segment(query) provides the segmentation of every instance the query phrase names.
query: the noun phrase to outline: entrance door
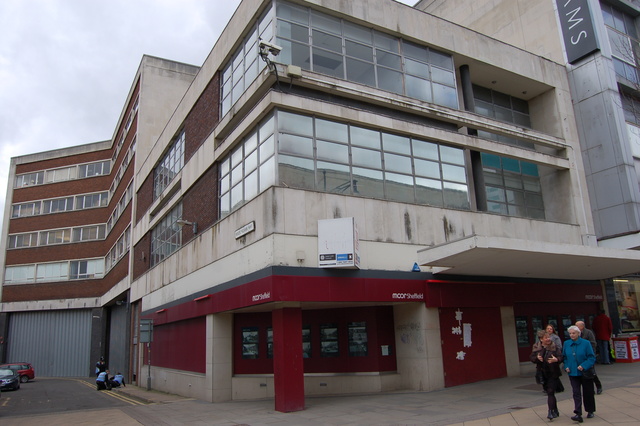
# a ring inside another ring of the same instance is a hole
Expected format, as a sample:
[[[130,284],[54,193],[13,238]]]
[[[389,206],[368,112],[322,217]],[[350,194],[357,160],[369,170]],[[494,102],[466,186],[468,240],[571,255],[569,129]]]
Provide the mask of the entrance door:
[[[497,306],[492,308],[440,308],[440,323],[442,342],[443,363],[445,372],[445,387],[457,386],[462,384],[497,378],[507,377],[500,310]]]

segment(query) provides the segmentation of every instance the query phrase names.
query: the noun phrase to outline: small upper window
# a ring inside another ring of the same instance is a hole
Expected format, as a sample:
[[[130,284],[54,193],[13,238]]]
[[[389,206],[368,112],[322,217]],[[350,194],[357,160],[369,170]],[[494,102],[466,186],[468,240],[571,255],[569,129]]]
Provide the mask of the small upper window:
[[[154,199],[160,196],[160,195],[169,185],[184,165],[185,133],[183,130],[173,141],[169,149],[154,170]]]
[[[14,187],[19,188],[36,185],[40,185],[44,183],[44,170],[39,172],[29,173],[16,176]]]

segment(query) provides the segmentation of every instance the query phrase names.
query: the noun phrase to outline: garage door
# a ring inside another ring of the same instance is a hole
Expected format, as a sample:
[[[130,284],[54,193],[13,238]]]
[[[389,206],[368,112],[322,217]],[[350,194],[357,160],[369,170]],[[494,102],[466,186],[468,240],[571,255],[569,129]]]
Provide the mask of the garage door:
[[[62,310],[58,311],[24,312],[10,314],[7,344],[7,362],[27,362],[32,364],[37,376],[52,377],[71,377],[86,376],[91,370],[90,350],[91,346],[91,310]]]

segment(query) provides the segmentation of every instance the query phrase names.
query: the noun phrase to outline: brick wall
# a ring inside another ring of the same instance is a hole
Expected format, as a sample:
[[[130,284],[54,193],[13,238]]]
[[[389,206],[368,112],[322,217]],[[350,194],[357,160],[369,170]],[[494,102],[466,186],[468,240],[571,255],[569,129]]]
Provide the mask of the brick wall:
[[[183,216],[186,220],[198,222],[198,232],[202,232],[218,220],[218,187],[217,183],[218,167],[216,163],[206,171],[194,185],[189,190],[185,195],[183,199]],[[182,238],[183,244],[194,237],[191,227],[185,226],[182,229]]]
[[[151,237],[149,232],[136,244],[134,248],[133,267],[133,274],[132,281],[136,279],[149,270],[150,266],[150,257]]]
[[[220,73],[216,73],[207,86],[185,119],[185,163],[190,158],[212,132],[219,121],[220,85],[219,79]]]
[[[2,301],[6,303],[22,301],[67,299],[74,298],[100,297],[125,277],[128,272],[128,256],[124,256],[120,261],[107,275],[105,278],[96,280],[78,280],[30,284],[8,285],[3,286]]]

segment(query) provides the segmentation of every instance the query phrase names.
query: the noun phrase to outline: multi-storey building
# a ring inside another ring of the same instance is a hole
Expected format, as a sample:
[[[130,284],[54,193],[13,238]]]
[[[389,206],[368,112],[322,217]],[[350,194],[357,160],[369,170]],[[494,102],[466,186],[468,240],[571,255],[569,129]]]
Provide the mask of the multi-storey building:
[[[608,0],[539,0],[527,2],[525,10],[519,2],[508,1],[427,0],[419,2],[416,7],[563,64],[567,67],[578,132],[590,199],[590,207],[594,220],[594,232],[600,247],[640,250],[640,90],[638,28],[640,13],[640,1]],[[640,292],[640,265],[632,274],[604,281],[608,297],[606,305],[615,325],[616,332],[640,333],[640,317],[637,303]]]
[[[4,216],[2,265],[4,273],[1,295],[0,336],[4,336],[4,345],[0,344],[0,359],[29,359],[37,368],[40,376],[83,376],[93,373],[93,366],[100,356],[107,358],[114,369],[130,371],[130,314],[129,305],[131,232],[134,191],[134,165],[136,156],[149,151],[196,73],[197,67],[145,56],[141,62],[115,130],[113,140],[12,158]]]
[[[44,218],[12,217],[5,222],[6,252],[2,310],[10,356],[31,357],[33,345],[13,343],[16,333],[36,333],[38,315],[63,316],[76,311],[99,317],[84,342],[95,349],[83,359],[88,370],[101,345],[108,345],[109,364],[131,357],[130,378],[151,387],[212,401],[274,397],[276,409],[287,412],[304,408],[304,396],[404,389],[427,390],[520,373],[532,342],[532,326],[542,326],[542,317],[561,326],[595,314],[604,298],[601,280],[634,272],[640,253],[597,246],[567,71],[562,64],[397,2],[243,0],[200,70],[145,57],[112,142],[80,148],[102,160],[113,160],[98,192],[114,185],[132,197],[122,205],[125,215],[111,219],[121,198],[108,194],[107,208],[91,210],[82,221],[72,222],[75,213],[59,213],[68,222],[55,228],[105,224],[103,239],[86,243],[71,239],[57,250],[24,244],[26,234],[45,233]],[[13,159],[16,186],[31,179],[28,174],[89,162],[71,149]],[[33,188],[10,187],[7,211],[55,197],[86,195],[71,182],[49,184],[45,179]],[[126,145],[131,161],[120,180],[119,136],[138,97],[136,143]],[[73,272],[43,275],[49,264],[95,260],[93,276],[77,286]],[[152,344],[138,331],[141,320],[153,322]],[[158,79],[145,78],[145,63],[158,65],[151,74]],[[46,293],[48,288],[69,288],[68,293]],[[94,273],[102,256],[105,265],[98,276]],[[83,244],[97,246],[90,257]],[[91,317],[76,320],[90,328]],[[78,287],[93,292],[74,295]],[[105,211],[100,222],[92,213]]]

